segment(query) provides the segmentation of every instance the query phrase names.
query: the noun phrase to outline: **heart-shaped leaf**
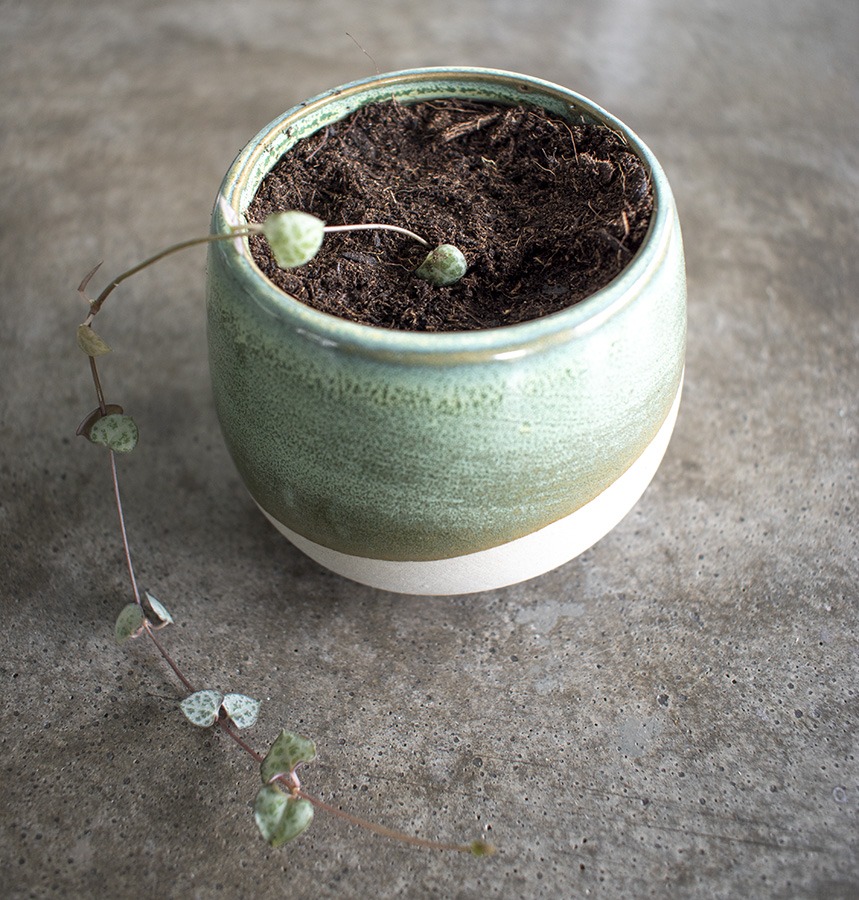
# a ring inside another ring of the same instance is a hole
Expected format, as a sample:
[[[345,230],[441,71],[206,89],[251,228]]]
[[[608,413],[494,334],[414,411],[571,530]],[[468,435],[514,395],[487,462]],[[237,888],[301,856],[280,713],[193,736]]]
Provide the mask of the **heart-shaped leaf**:
[[[85,437],[89,440],[92,426],[100,419],[107,415],[116,413],[123,414],[123,408],[117,404],[107,404],[103,410],[99,407],[90,412],[84,420],[80,424],[76,430],[76,435]]]
[[[118,643],[122,643],[134,636],[139,632],[144,623],[144,615],[143,611],[139,605],[135,603],[130,603],[124,607],[117,618],[115,625],[115,636]]]
[[[97,357],[111,352],[111,348],[90,326],[81,324],[77,330],[77,342],[80,348],[90,357]]]
[[[256,722],[261,704],[259,701],[245,695],[233,693],[228,693],[223,697],[222,707],[237,728],[242,729],[250,727]]]
[[[430,251],[419,268],[414,272],[417,276],[439,287],[448,286],[458,282],[464,275],[467,269],[467,263],[462,253],[456,246],[449,244],[443,244]]]
[[[324,222],[317,217],[299,210],[289,210],[270,214],[263,224],[262,230],[278,266],[284,269],[297,267],[305,264],[317,254],[324,237]]]
[[[254,804],[254,815],[256,823],[264,839],[273,847],[277,848],[301,834],[309,825],[313,817],[313,808],[310,802],[302,798],[288,796],[273,785],[266,785],[260,789]]]
[[[223,698],[222,694],[214,690],[202,690],[194,693],[185,698],[180,704],[180,708],[188,720],[193,724],[200,727],[211,727],[217,719]]]
[[[284,729],[274,741],[261,765],[260,769],[262,781],[267,784],[279,775],[288,775],[299,763],[312,761],[316,756],[315,744],[310,740],[290,732]]]
[[[90,428],[88,437],[94,443],[102,445],[117,452],[126,453],[134,449],[139,439],[139,432],[136,424],[130,416],[122,414],[111,414],[99,418]]]
[[[162,625],[173,624],[174,620],[169,612],[149,591],[145,591],[145,598],[150,611],[155,619],[159,621]]]

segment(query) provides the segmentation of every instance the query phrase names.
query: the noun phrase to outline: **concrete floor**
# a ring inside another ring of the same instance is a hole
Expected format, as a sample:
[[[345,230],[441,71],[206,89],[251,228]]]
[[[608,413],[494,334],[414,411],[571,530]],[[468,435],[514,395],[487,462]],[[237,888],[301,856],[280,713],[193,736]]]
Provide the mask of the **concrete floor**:
[[[742,4],[656,0],[414,2],[137,0],[13,2],[0,2],[0,144],[3,391],[0,400],[0,599],[4,619],[0,745],[0,891],[6,897],[856,897],[859,893],[859,611],[857,513],[859,346],[859,6],[852,0],[749,0]],[[99,321],[117,353],[102,366],[109,391],[140,422],[142,446],[120,466],[139,577],[180,619],[163,638],[196,682],[250,693],[266,701],[252,741],[262,748],[285,725],[315,738],[320,760],[303,774],[306,788],[355,813],[428,837],[459,842],[487,835],[500,849],[490,860],[413,849],[362,832],[322,813],[299,841],[274,851],[257,836],[250,811],[258,777],[253,763],[222,736],[186,726],[175,705],[181,689],[147,643],[116,647],[112,622],[128,596],[104,456],[73,433],[95,401],[73,331],[83,314],[74,287],[99,258],[110,276],[173,239],[204,232],[219,180],[241,145],[277,114],[307,96],[375,70],[348,31],[383,70],[449,62],[509,68],[560,82],[596,100],[634,128],[659,156],[675,189],[686,239],[690,302],[687,383],[677,431],[657,479],[628,519],[582,558],[526,585],[466,598],[403,598],[357,586],[319,569],[272,531],[245,495],[219,437],[206,374],[202,252],[175,259],[124,287]]]

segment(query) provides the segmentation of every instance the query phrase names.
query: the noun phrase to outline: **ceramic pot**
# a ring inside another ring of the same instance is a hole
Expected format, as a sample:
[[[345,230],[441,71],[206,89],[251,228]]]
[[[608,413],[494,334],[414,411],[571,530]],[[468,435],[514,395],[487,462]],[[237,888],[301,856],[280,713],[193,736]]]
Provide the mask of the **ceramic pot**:
[[[684,259],[674,200],[660,165],[639,138],[614,117],[570,90],[526,76],[490,70],[444,68],[396,72],[345,85],[294,107],[261,131],[240,153],[224,180],[213,217],[213,232],[241,220],[263,177],[294,144],[366,104],[396,97],[402,102],[452,97],[506,104],[534,104],[572,120],[603,122],[623,135],[651,172],[655,208],[646,238],[628,267],[603,289],[566,310],[522,324],[470,332],[424,333],[393,331],[354,323],[311,309],[273,285],[254,264],[245,239],[211,245],[208,268],[208,339],[215,404],[227,446],[254,500],[275,526],[312,559],[347,578],[391,591],[420,594],[458,594],[501,587],[537,576],[577,556],[610,530],[631,509],[655,474],[673,429],[681,391],[686,333]]]

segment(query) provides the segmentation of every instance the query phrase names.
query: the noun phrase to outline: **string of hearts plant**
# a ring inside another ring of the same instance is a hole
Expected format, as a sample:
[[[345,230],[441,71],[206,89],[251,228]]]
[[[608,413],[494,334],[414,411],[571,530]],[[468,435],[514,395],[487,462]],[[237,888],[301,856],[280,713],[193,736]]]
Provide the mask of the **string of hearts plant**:
[[[296,210],[272,214],[261,224],[234,225],[226,232],[175,243],[114,278],[94,300],[87,297],[86,290],[101,263],[86,275],[77,291],[89,303],[89,313],[77,330],[77,343],[87,356],[98,405],[81,423],[76,433],[107,449],[116,508],[132,599],[120,612],[114,627],[118,643],[146,635],[187,692],[179,705],[186,718],[197,727],[220,729],[259,764],[262,783],[254,803],[254,818],[263,837],[276,848],[301,834],[311,822],[316,807],[380,835],[421,847],[466,852],[482,857],[493,852],[491,845],[479,839],[468,844],[443,843],[415,837],[346,813],[305,791],[296,772],[300,765],[312,762],[317,752],[312,740],[283,729],[264,755],[255,749],[238,733],[256,723],[261,702],[239,693],[225,693],[209,688],[198,689],[184,673],[156,633],[173,622],[170,611],[147,590],[141,591],[135,573],[120,493],[116,454],[132,452],[139,440],[138,426],[120,405],[107,402],[96,359],[111,351],[109,345],[92,329],[92,323],[109,295],[120,283],[171,254],[201,244],[261,234],[270,245],[278,266],[292,268],[305,264],[318,252],[326,233],[371,229],[395,231],[428,246],[425,240],[407,229],[379,223],[329,226],[315,216]],[[414,274],[440,287],[455,283],[464,273],[467,265],[460,251],[451,245],[441,245],[430,251]]]

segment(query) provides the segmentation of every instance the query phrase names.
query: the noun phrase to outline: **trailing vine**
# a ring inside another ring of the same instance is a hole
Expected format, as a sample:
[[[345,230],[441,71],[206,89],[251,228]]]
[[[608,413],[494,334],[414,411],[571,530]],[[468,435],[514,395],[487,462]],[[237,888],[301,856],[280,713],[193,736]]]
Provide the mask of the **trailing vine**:
[[[118,643],[140,638],[150,641],[186,692],[178,705],[188,722],[203,728],[218,728],[258,764],[262,783],[254,802],[254,818],[262,837],[276,848],[300,835],[310,824],[317,808],[377,834],[418,847],[469,853],[479,857],[491,854],[495,849],[482,839],[465,844],[439,842],[413,836],[363,819],[339,809],[304,790],[298,775],[298,767],[311,763],[317,755],[314,741],[283,728],[264,754],[256,749],[239,733],[255,725],[262,703],[251,697],[194,685],[165,646],[159,632],[174,622],[172,614],[150,591],[141,589],[134,568],[119,483],[117,455],[132,452],[138,444],[139,430],[133,418],[118,404],[107,401],[97,360],[111,352],[109,345],[91,326],[109,295],[125,280],[172,254],[194,246],[262,234],[270,244],[278,264],[285,268],[303,265],[317,253],[325,234],[347,230],[380,229],[398,232],[427,246],[425,239],[396,225],[370,224],[329,226],[315,217],[297,210],[272,214],[264,223],[231,226],[227,232],[195,238],[171,245],[117,276],[92,300],[86,290],[102,263],[91,269],[77,289],[88,305],[88,314],[77,330],[77,343],[87,357],[98,406],[81,421],[76,433],[106,448],[112,486],[131,597],[118,614],[113,630]],[[449,244],[432,249],[415,274],[439,286],[451,285],[465,273],[466,263],[459,250]]]

